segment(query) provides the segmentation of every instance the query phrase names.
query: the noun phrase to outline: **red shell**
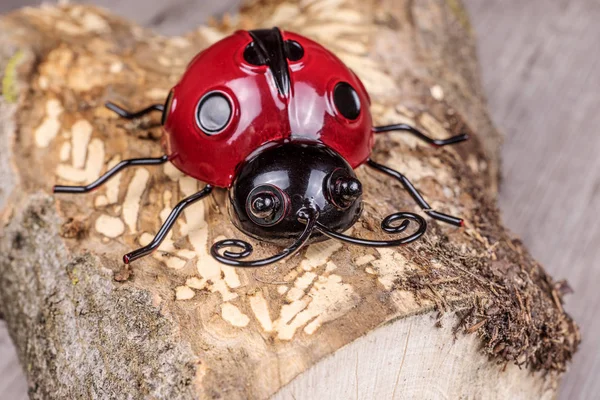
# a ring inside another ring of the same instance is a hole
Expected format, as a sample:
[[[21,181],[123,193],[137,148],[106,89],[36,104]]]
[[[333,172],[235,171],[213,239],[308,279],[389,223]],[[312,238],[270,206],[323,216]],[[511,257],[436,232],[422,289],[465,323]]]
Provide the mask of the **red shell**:
[[[296,40],[304,49],[304,56],[298,61],[289,61],[291,90],[287,97],[279,93],[270,69],[266,66],[254,66],[244,60],[244,50],[253,39],[248,32],[239,31],[198,54],[190,63],[179,83],[173,88],[172,99],[167,105],[163,145],[172,163],[184,173],[206,183],[221,187],[229,187],[235,178],[236,168],[253,153],[270,142],[286,139],[292,141],[296,138],[309,139],[321,142],[338,152],[354,168],[365,162],[371,153],[373,142],[372,120],[369,110],[370,99],[359,78],[334,55],[316,42],[296,34],[282,31],[283,40]],[[210,136],[203,132],[196,122],[196,110],[199,102],[205,94],[215,91],[222,92],[230,101],[233,107],[232,117],[224,130],[217,135]],[[337,111],[332,99],[335,86],[341,82],[347,82],[354,88],[360,100],[361,110],[359,117],[350,122]]]

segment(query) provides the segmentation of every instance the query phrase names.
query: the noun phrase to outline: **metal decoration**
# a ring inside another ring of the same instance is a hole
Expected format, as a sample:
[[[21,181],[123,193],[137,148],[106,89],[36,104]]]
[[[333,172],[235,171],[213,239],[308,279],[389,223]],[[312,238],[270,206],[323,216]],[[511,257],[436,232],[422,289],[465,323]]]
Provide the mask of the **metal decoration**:
[[[427,224],[423,217],[409,212],[397,212],[386,217],[381,224],[383,232],[403,237],[387,240],[370,240],[343,235],[361,217],[363,187],[353,170],[365,164],[398,180],[428,216],[455,226],[463,226],[462,219],[435,211],[404,175],[371,159],[375,134],[396,131],[409,133],[434,146],[452,145],[467,140],[467,135],[459,135],[443,140],[433,139],[411,126],[404,124],[374,127],[369,109],[370,98],[359,78],[334,55],[320,45],[300,35],[274,29],[239,31],[208,48],[195,57],[179,82],[171,91],[164,105],[157,104],[132,113],[110,102],[105,105],[123,118],[135,119],[154,111],[162,111],[164,157],[123,160],[96,181],[86,186],[55,186],[54,193],[84,193],[95,189],[124,168],[139,165],[155,165],[170,162],[185,174],[207,183],[204,189],[177,204],[151,243],[124,256],[124,262],[129,263],[154,251],[161,243],[183,210],[188,206],[210,194],[215,186],[229,189],[230,215],[232,223],[246,235],[285,247],[279,254],[259,260],[247,260],[254,250],[248,242],[236,238],[216,242],[211,249],[212,256],[222,263],[238,267],[258,267],[271,264],[290,256],[307,244],[331,238],[356,245],[376,247],[398,246],[414,242],[426,232]]]

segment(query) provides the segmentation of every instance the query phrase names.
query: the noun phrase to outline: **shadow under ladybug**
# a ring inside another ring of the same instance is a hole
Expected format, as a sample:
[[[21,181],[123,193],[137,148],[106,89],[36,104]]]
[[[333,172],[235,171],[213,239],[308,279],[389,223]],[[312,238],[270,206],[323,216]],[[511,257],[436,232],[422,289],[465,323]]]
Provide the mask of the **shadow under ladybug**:
[[[426,230],[426,221],[416,213],[398,212],[387,216],[381,223],[382,229],[389,234],[402,234],[413,224],[412,233],[395,240],[367,240],[342,234],[361,217],[363,187],[353,170],[365,164],[398,180],[427,215],[435,219],[457,226],[463,226],[463,219],[434,211],[405,175],[370,159],[375,133],[398,131],[410,133],[434,146],[443,146],[458,143],[468,139],[465,134],[437,141],[406,124],[373,127],[369,110],[370,98],[359,78],[334,55],[316,42],[296,34],[274,29],[239,31],[207,48],[193,59],[179,82],[171,91],[164,105],[156,104],[133,114],[110,102],[106,106],[126,119],[135,119],[154,111],[162,112],[163,137],[162,144],[166,154],[161,157],[124,160],[88,186],[54,186],[54,193],[84,193],[95,189],[126,167],[141,165],[156,165],[170,162],[185,174],[207,183],[204,189],[177,204],[151,243],[124,256],[124,262],[129,263],[156,250],[186,207],[210,194],[214,187],[229,188],[229,213],[234,226],[249,236],[286,247],[274,256],[258,260],[246,260],[253,252],[251,244],[238,239],[226,239],[212,245],[211,255],[224,264],[240,267],[256,267],[271,264],[291,255],[308,243],[331,238],[358,245],[380,247],[405,245],[421,237]]]

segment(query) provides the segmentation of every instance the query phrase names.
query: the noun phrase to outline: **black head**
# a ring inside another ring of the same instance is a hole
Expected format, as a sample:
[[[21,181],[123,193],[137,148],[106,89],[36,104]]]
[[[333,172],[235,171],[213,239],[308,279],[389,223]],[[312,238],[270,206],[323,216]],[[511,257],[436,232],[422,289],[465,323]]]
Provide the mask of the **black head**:
[[[259,152],[242,165],[229,193],[230,203],[230,217],[235,226],[245,233],[256,238],[279,244],[288,244],[304,231],[306,224],[298,219],[300,210],[308,206],[318,211],[318,222],[337,232],[346,230],[352,226],[360,216],[362,209],[362,185],[347,162],[338,153],[323,145],[312,142],[292,142],[273,145]],[[324,237],[316,231],[311,238],[314,241]]]

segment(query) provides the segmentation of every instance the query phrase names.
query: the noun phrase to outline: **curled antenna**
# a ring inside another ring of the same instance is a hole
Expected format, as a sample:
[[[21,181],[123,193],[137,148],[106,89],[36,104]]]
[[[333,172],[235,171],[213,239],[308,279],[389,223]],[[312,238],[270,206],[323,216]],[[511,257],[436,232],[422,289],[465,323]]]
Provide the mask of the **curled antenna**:
[[[242,240],[236,239],[230,239],[222,240],[213,244],[211,248],[211,254],[215,259],[224,264],[236,267],[246,267],[248,268],[265,266],[281,260],[294,254],[305,245],[312,234],[318,219],[319,213],[314,207],[307,206],[300,209],[297,215],[299,220],[305,224],[304,230],[300,236],[291,245],[275,255],[267,258],[256,260],[242,260],[252,254],[253,250],[252,246],[248,243]],[[237,247],[242,251],[236,252],[225,250],[221,255],[220,250],[230,247]]]
[[[370,247],[389,247],[405,245],[419,239],[425,232],[427,228],[427,223],[422,217],[416,214],[407,212],[398,212],[388,216],[382,221],[381,226],[384,231],[391,234],[399,234],[404,232],[413,221],[417,223],[418,227],[416,231],[410,235],[405,237],[393,240],[371,240],[353,237],[334,231],[317,222],[315,229],[328,237],[352,244]],[[394,224],[400,221],[402,221],[398,224]]]
[[[317,210],[311,207],[304,207],[298,213],[298,219],[305,224],[305,229],[295,242],[276,255],[258,260],[242,260],[253,253],[253,248],[248,242],[237,239],[227,239],[214,243],[211,249],[211,255],[220,262],[235,267],[261,267],[274,263],[292,255],[305,245],[315,229],[316,230],[331,238],[358,245],[372,247],[390,247],[404,245],[415,241],[425,233],[427,226],[426,221],[419,215],[407,212],[400,212],[389,215],[382,221],[381,226],[384,231],[391,234],[401,234],[414,222],[418,225],[417,229],[411,234],[405,237],[393,240],[371,240],[353,237],[331,230],[317,221],[319,215]],[[237,247],[240,251],[236,252],[228,250],[221,252],[222,249]]]

